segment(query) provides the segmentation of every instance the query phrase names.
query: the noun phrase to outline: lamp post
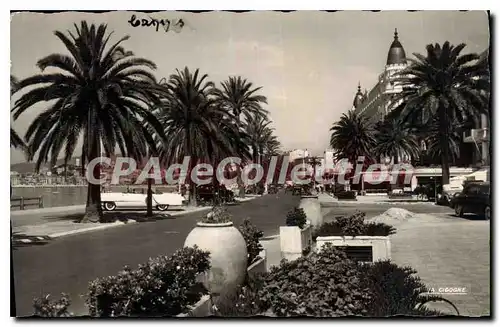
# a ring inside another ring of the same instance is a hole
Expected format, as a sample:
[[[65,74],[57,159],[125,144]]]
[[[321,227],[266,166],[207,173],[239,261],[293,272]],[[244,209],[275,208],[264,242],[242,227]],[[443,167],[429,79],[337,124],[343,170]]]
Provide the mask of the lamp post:
[[[437,203],[437,189],[436,178],[435,178],[431,176],[430,179],[433,180],[434,180],[434,193],[435,197],[434,198],[434,202]]]

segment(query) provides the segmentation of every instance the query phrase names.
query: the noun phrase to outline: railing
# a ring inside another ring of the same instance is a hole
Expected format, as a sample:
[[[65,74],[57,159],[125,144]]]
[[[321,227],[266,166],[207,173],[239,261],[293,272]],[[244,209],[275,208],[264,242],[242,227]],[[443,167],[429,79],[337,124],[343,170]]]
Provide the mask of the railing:
[[[10,207],[13,208],[19,208],[20,210],[24,210],[26,206],[38,206],[39,208],[43,208],[43,198],[41,197],[28,197],[30,198],[25,197],[21,197],[19,198],[11,198],[11,203]]]

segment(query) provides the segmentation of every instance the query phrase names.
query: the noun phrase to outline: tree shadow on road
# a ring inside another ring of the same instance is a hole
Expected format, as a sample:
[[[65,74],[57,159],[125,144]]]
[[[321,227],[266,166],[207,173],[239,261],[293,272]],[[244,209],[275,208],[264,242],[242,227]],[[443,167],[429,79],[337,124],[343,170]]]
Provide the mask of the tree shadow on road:
[[[476,221],[484,221],[486,220],[484,216],[483,215],[469,214],[465,214],[461,217],[456,216],[454,213],[451,213],[446,216],[449,216],[451,218],[463,220]]]

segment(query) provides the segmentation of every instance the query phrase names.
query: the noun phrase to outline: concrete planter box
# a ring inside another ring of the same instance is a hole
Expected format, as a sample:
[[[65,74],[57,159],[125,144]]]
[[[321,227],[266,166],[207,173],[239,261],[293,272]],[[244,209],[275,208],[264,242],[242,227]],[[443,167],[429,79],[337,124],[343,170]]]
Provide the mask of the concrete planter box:
[[[308,196],[301,196],[299,207],[303,209],[308,219],[313,227],[320,226],[323,222],[323,217],[321,211],[321,205],[317,195],[312,195]]]
[[[312,228],[310,223],[308,220],[308,224],[302,229],[296,226],[280,226],[280,244],[281,254],[282,258],[292,261],[297,259],[302,256],[303,251],[307,248],[312,246]]]
[[[247,271],[250,277],[254,277],[255,275],[259,273],[263,273],[267,271],[267,263],[266,252],[267,251],[263,250],[259,253],[259,259],[253,262],[247,269]]]
[[[320,251],[325,244],[329,243],[337,247],[368,247],[368,246],[372,248],[372,261],[375,262],[381,260],[391,259],[391,249],[390,240],[389,236],[327,236],[319,237],[319,235],[316,239],[316,251]]]
[[[189,317],[203,317],[210,316],[212,307],[209,295],[203,295],[199,301],[194,305],[193,306],[189,312],[180,314],[175,317],[182,317],[180,318]]]

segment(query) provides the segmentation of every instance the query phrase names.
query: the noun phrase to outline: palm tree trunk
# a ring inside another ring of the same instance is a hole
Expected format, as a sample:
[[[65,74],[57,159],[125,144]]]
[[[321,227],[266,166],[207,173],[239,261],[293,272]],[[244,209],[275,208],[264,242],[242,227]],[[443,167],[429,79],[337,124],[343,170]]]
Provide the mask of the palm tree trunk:
[[[443,132],[440,137],[441,157],[442,179],[442,185],[449,184],[450,175],[449,154],[449,142],[448,144],[449,136],[449,125],[448,116],[445,108],[440,108],[439,113],[439,122],[440,128]]]
[[[153,215],[152,193],[152,178],[148,178],[147,181],[147,208],[146,217],[152,217]]]
[[[87,202],[84,216],[81,221],[82,223],[91,222],[103,222],[103,214],[101,204],[101,185],[88,182]],[[88,162],[90,162],[94,159],[100,157],[100,141],[98,137],[93,143],[90,154]],[[93,171],[87,173],[92,173],[92,175],[96,180],[100,179],[101,168],[99,164],[98,166],[94,167]]]

